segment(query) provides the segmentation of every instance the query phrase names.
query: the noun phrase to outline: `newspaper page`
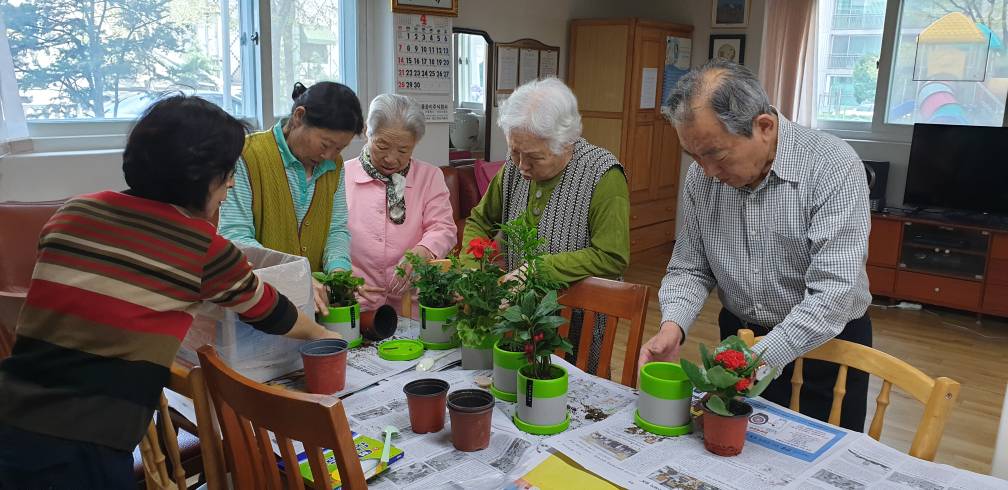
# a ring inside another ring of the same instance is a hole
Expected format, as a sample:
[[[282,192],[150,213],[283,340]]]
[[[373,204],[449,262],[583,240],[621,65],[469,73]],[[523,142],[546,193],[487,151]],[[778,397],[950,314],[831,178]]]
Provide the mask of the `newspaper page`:
[[[863,434],[856,434],[854,441],[842,450],[834,453],[821,464],[810,469],[796,488],[809,489],[866,489],[870,488],[891,489],[965,490],[1008,489],[1008,481],[955,468],[947,465],[928,462],[913,457],[878,442]]]
[[[760,434],[761,440],[757,442],[750,431],[742,454],[729,458],[720,457],[706,451],[699,432],[677,437],[667,437],[655,435],[638,428],[633,421],[635,407],[630,407],[597,424],[583,427],[548,441],[551,446],[600,476],[618,485],[630,488],[690,488],[721,489],[788,488],[810,468],[809,454],[815,454],[813,461],[819,460],[846,446],[851,438],[843,429],[837,429],[838,434],[821,430],[823,424],[797,414],[786,418],[754,407],[753,417],[766,417],[766,424],[772,424],[777,428]],[[799,436],[805,433],[814,434],[807,439]]]

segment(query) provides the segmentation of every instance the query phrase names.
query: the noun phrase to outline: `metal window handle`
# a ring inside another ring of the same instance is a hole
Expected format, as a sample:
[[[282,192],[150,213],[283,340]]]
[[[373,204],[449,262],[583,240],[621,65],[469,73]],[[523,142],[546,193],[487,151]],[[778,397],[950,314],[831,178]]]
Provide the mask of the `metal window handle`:
[[[254,32],[251,36],[250,39],[252,42],[258,45],[259,43],[260,38],[260,34],[258,32]]]

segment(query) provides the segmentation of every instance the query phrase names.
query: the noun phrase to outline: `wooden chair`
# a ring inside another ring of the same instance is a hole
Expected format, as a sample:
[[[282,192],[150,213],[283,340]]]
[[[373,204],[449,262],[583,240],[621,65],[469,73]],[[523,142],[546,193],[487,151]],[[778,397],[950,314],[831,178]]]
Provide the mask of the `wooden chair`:
[[[828,420],[831,425],[839,425],[843,401],[846,391],[846,380],[848,368],[853,368],[881,378],[883,382],[880,393],[876,399],[876,409],[867,435],[879,441],[890,398],[891,387],[895,385],[924,404],[924,411],[908,454],[929,461],[933,460],[942,437],[945,425],[960,390],[959,382],[946,377],[931,378],[922,371],[891,355],[873,348],[839,339],[833,339],[796,360],[791,381],[792,391],[789,409],[800,413],[799,397],[803,383],[803,359],[813,359],[839,364],[838,376],[833,391],[834,396]],[[740,329],[737,335],[751,347],[758,340],[751,329]]]
[[[304,481],[299,471],[297,459],[291,440],[301,441],[304,445],[316,488],[332,488],[333,484],[321,448],[332,449],[343,487],[348,490],[366,489],[367,486],[342,404],[338,397],[299,393],[253,382],[234,371],[221,360],[212,346],[204,346],[198,350],[200,366],[222,430],[226,465],[236,489],[257,489],[304,488]],[[286,470],[283,483],[270,440],[269,431],[276,436]]]
[[[642,340],[649,297],[649,290],[648,286],[593,277],[589,277],[576,283],[563,292],[559,298],[559,302],[564,308],[561,315],[568,321],[558,329],[560,334],[565,337],[569,335],[571,315],[573,309],[584,309],[584,314],[575,364],[578,368],[587,371],[590,351],[595,324],[596,313],[605,315],[606,326],[602,342],[599,362],[594,374],[608,379],[610,375],[610,366],[619,318],[629,321],[628,339],[622,369],[621,383],[630,387],[636,387],[638,375],[637,362]]]
[[[1008,386],[1006,386],[1006,391],[1002,407],[996,440],[994,454],[992,460],[991,471],[991,475],[1008,481]]]

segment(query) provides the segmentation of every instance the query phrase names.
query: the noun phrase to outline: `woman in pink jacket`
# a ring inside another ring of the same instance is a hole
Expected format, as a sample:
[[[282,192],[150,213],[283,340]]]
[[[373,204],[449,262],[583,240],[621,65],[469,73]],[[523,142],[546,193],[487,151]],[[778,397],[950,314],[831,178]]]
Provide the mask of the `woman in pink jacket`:
[[[403,295],[412,288],[408,280],[397,276],[395,271],[406,253],[410,251],[428,259],[443,258],[458,241],[448,190],[442,173],[438,167],[412,158],[413,150],[425,133],[424,115],[419,104],[410,97],[392,94],[381,94],[370,103],[366,127],[367,141],[359,158],[345,162],[346,197],[348,208],[348,227],[351,233],[351,258],[354,273],[366,280],[361,296],[361,309],[367,311],[388,303],[400,311]],[[413,312],[399,312],[408,316]]]

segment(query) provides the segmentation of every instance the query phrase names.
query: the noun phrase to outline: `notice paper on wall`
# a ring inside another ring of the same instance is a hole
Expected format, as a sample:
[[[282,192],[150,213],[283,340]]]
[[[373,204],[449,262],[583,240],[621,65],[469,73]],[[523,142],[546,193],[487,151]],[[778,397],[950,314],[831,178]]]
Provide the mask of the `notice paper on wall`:
[[[642,83],[640,97],[640,109],[652,109],[656,107],[657,87],[657,68],[643,68],[642,73]]]

